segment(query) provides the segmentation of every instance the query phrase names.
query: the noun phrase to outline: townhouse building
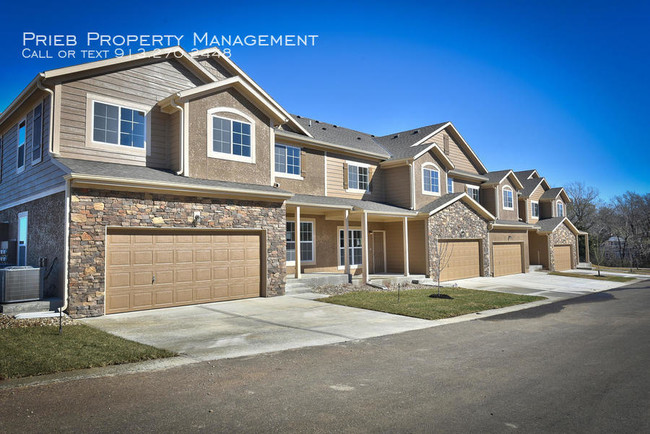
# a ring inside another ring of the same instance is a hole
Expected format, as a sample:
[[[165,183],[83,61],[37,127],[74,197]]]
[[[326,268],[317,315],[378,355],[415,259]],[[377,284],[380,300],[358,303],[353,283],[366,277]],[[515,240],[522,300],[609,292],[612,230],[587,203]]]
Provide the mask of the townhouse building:
[[[577,266],[577,230],[564,214],[569,199],[562,188],[553,188],[534,171],[490,171],[450,121],[383,136],[376,136],[288,112],[217,48],[188,53],[181,47],[57,69],[38,74],[0,116],[0,240],[10,252],[10,263],[44,268],[46,296],[59,297],[70,316],[80,317],[251,297],[283,295],[287,276],[301,278],[303,273],[341,273],[367,281],[375,274],[425,275],[446,280],[527,272],[532,263],[553,271]],[[445,255],[445,267],[440,267],[439,255]]]

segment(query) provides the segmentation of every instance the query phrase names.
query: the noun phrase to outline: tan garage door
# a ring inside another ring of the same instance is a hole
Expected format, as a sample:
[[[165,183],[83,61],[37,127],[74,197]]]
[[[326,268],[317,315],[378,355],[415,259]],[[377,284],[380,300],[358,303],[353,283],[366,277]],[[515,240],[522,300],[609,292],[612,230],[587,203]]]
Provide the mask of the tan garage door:
[[[443,264],[446,262],[446,266],[443,269],[441,275],[441,281],[454,280],[480,276],[480,256],[479,241],[473,240],[449,240],[440,242],[440,251],[443,256]],[[445,262],[445,257],[450,260]]]
[[[571,245],[557,245],[553,247],[555,267],[555,271],[560,271],[567,270],[572,268],[571,263]]]
[[[493,244],[494,277],[513,274],[522,273],[523,271],[522,249],[520,243],[505,243],[501,244]]]
[[[144,232],[116,233],[108,235],[106,266],[106,313],[114,313],[245,298],[260,296],[261,289],[260,234],[232,233],[206,233],[170,231],[148,231]]]

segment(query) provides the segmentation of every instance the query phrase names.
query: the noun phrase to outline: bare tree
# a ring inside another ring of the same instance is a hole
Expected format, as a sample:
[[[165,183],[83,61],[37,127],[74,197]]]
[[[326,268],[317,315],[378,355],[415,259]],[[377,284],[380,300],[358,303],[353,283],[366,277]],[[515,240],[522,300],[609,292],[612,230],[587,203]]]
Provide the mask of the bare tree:
[[[567,215],[579,230],[589,231],[596,221],[597,215],[597,209],[599,202],[599,194],[597,189],[586,185],[582,182],[574,182],[565,187],[567,193],[573,201],[567,204]]]
[[[436,238],[432,251],[433,259],[433,267],[436,274],[437,284],[437,297],[440,297],[440,291],[441,285],[440,286],[441,275],[445,268],[446,269],[449,264],[453,251],[453,245],[445,242],[441,243],[440,238]]]

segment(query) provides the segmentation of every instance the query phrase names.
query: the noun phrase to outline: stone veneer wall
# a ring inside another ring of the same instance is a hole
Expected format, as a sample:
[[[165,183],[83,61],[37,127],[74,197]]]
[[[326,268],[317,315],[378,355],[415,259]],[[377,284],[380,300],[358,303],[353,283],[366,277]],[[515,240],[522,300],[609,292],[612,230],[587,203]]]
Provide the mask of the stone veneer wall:
[[[40,258],[47,258],[47,278],[44,282],[44,297],[62,297],[64,284],[64,274],[65,208],[65,193],[61,192],[28,202],[0,211],[0,222],[9,222],[9,240],[17,240],[18,234],[18,213],[28,211],[27,265],[38,267]]]
[[[555,263],[553,246],[558,245],[565,245],[570,244],[571,246],[572,268],[578,264],[576,246],[576,235],[572,232],[569,229],[565,224],[562,224],[549,235],[549,254],[550,258],[549,271],[555,271]]]
[[[266,253],[267,267],[266,296],[284,295],[286,275],[286,210],[283,204],[266,202],[186,197],[156,194],[79,189],[74,189],[71,194],[70,220],[69,283],[69,313],[73,318],[104,315],[105,289],[105,241],[106,227],[193,228],[194,211],[199,211],[202,218],[196,228],[233,229],[253,228],[266,230]]]
[[[441,211],[428,218],[427,223],[429,257],[428,272],[429,276],[433,279],[437,279],[437,271],[434,266],[436,258],[432,255],[435,249],[435,243],[438,238],[443,239],[480,239],[483,259],[482,275],[489,276],[490,271],[490,262],[488,236],[488,223],[477,213],[459,200]],[[464,230],[464,235],[460,234]]]

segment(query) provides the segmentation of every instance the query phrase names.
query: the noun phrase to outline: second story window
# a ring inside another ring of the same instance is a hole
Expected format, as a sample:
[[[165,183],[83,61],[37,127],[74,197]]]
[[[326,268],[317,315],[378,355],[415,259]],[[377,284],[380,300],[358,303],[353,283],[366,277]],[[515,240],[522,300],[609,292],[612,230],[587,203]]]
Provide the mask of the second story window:
[[[563,202],[559,201],[557,203],[557,216],[559,217],[563,217],[564,215],[564,211]]]
[[[367,166],[363,166],[351,164],[348,164],[348,188],[354,190],[360,190],[367,191],[369,186],[369,169]]]
[[[251,124],[218,117],[214,116],[212,120],[213,136],[212,142],[214,152],[228,154],[245,157],[251,157]]]
[[[431,165],[429,166],[423,166],[422,172],[423,190],[424,194],[440,194],[440,172],[435,166]]]
[[[448,177],[447,180],[447,193],[452,193],[454,192],[453,183],[453,178]]]
[[[25,160],[26,154],[25,150],[26,146],[26,121],[22,120],[18,126],[18,132],[17,155],[17,170],[20,174],[20,172],[24,171],[25,165]]]
[[[32,140],[31,139],[32,146],[32,164],[35,164],[41,161],[42,157],[42,138],[43,126],[42,105],[40,104],[36,106],[33,112],[33,117]]]
[[[476,201],[479,202],[480,195],[479,192],[480,191],[479,187],[473,186],[468,186],[468,187],[467,191],[469,196]]]
[[[513,192],[511,188],[509,187],[504,187],[503,190],[503,208],[506,209],[512,210],[514,209],[513,200]]]
[[[537,218],[539,218],[539,204],[537,201],[533,201],[532,203],[531,201],[531,216]]]
[[[93,104],[93,142],[119,145],[134,148],[144,149],[145,145],[146,116],[144,111],[132,109],[115,105],[94,101]]]
[[[275,146],[275,173],[299,176],[301,175],[301,149],[297,147],[285,145],[277,144]]]

